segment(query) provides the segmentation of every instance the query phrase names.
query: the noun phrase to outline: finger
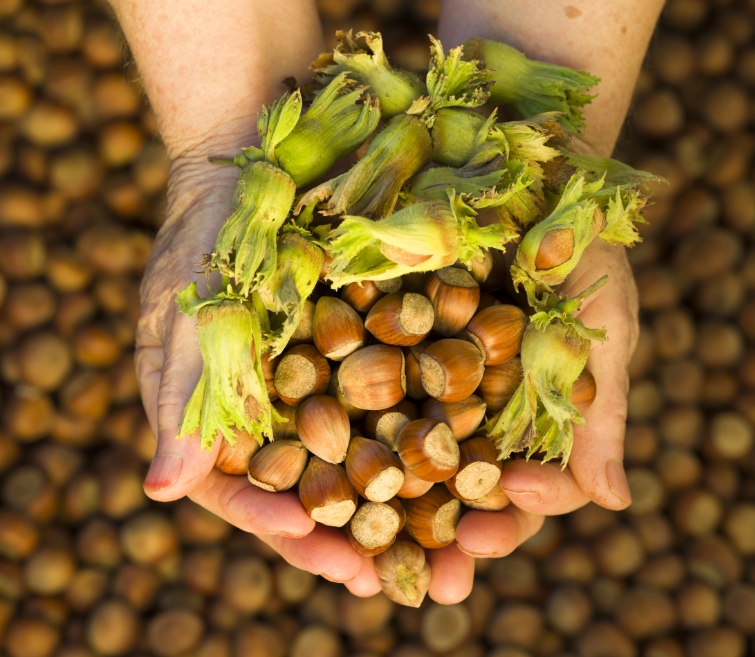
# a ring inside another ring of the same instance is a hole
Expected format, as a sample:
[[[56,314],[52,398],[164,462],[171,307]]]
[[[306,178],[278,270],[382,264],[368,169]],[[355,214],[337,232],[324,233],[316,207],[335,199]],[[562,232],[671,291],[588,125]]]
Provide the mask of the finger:
[[[356,576],[351,580],[345,582],[346,588],[353,594],[360,597],[370,597],[377,594],[381,591],[381,584],[375,569],[373,559],[368,557],[362,557],[362,567]]]
[[[516,506],[510,505],[500,512],[469,511],[463,516],[457,528],[456,536],[459,549],[471,557],[484,558],[502,557],[508,555],[523,542],[535,534],[543,524],[544,517],[526,512]]]
[[[351,546],[345,534],[338,529],[316,524],[315,530],[303,538],[293,538],[271,535],[260,535],[259,537],[274,549],[290,564],[304,570],[322,576],[330,581],[344,583],[355,579],[359,574],[363,566],[363,559]]]
[[[474,578],[474,559],[460,550],[455,543],[440,549],[426,551],[426,557],[431,569],[431,579],[428,591],[429,596],[435,601],[441,604],[454,604],[466,599],[471,592]]]
[[[216,469],[212,469],[205,479],[192,492],[189,497],[198,504],[242,530],[253,534],[273,534],[291,537],[302,537],[311,533],[316,523],[307,515],[294,492],[275,493],[267,492],[252,484],[244,477],[228,475]]]
[[[557,463],[530,460],[515,460],[505,466],[501,478],[501,485],[513,503],[520,508],[531,513],[543,515],[559,515],[568,513],[586,504],[590,500],[576,482],[569,467],[563,470]]]
[[[575,480],[588,497],[603,507],[617,510],[625,508],[631,503],[631,496],[623,465],[623,447],[626,421],[628,382],[627,366],[635,343],[636,292],[624,248],[608,246],[599,239],[585,253],[570,291],[575,292],[605,274],[609,275],[609,282],[585,302],[579,317],[587,327],[606,326],[608,338],[606,342],[592,344],[587,366],[595,377],[597,393],[592,406],[584,413],[585,425],[575,425],[574,438],[569,464]]]
[[[156,341],[151,344],[145,344],[137,335],[137,345],[134,358],[138,384],[145,412],[153,434],[157,436],[157,400],[164,358],[164,347]]]
[[[150,498],[160,501],[171,501],[186,495],[208,476],[214,465],[222,441],[216,440],[211,451],[202,450],[198,436],[189,436],[177,440],[183,410],[201,374],[202,362],[194,320],[181,313],[174,313],[171,337],[165,349],[165,355],[160,376],[159,389],[156,396],[157,451],[144,482],[144,490]],[[147,385],[154,385],[154,378]]]

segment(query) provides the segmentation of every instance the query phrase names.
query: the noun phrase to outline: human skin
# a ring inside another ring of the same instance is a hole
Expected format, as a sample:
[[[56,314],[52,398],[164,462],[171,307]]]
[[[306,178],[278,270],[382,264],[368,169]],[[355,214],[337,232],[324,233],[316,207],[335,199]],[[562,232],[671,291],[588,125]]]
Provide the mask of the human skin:
[[[317,525],[306,515],[294,493],[271,494],[252,485],[244,478],[223,474],[213,467],[220,442],[209,452],[201,452],[198,440],[175,440],[182,411],[200,375],[202,367],[194,321],[178,312],[175,294],[196,279],[195,265],[210,248],[230,209],[236,169],[208,164],[208,155],[232,155],[255,141],[256,113],[286,90],[280,81],[289,76],[305,79],[309,62],[323,49],[315,4],[309,0],[214,0],[111,0],[134,57],[172,162],[165,222],[158,235],[142,286],[142,313],[137,334],[136,367],[145,409],[159,442],[143,488],[153,500],[168,501],[187,496],[241,529],[258,535],[294,565],[346,585],[356,595],[372,595],[381,589],[371,560],[357,555],[342,532]],[[636,339],[636,294],[623,250],[601,244],[591,247],[565,287],[577,290],[609,270],[612,282],[586,303],[581,316],[587,325],[607,325],[611,341],[594,349],[590,364],[598,385],[598,396],[587,417],[589,429],[578,433],[568,469],[520,462],[506,468],[504,479],[514,505],[497,514],[467,513],[458,527],[459,544],[428,553],[433,572],[429,595],[438,602],[451,603],[464,599],[472,588],[475,556],[503,556],[540,529],[543,515],[568,512],[592,499],[611,509],[624,508],[630,499],[621,463],[626,395],[626,366]],[[497,2],[445,0],[439,32],[447,48],[471,36],[493,37],[524,49],[528,55],[566,64],[604,77],[596,102],[587,110],[586,142],[602,153],[609,154],[624,117],[637,73],[661,4],[649,1],[603,3],[598,0],[579,2],[577,19],[564,3],[501,0]],[[602,3],[624,11],[620,21],[607,21]]]
[[[501,482],[514,505],[494,515],[471,511],[462,518],[457,531],[458,548],[471,556],[492,557],[508,554],[514,547],[510,536],[525,537],[513,530],[526,525],[528,533],[538,530],[543,516],[567,513],[591,501],[609,509],[620,510],[630,505],[631,496],[622,463],[627,404],[628,381],[627,368],[638,338],[637,293],[625,249],[595,240],[559,291],[573,296],[607,273],[610,282],[586,300],[579,315],[587,327],[606,327],[609,338],[605,343],[593,343],[588,365],[596,380],[597,397],[585,416],[586,426],[575,425],[574,444],[566,470],[555,464],[536,461],[516,461],[505,467]],[[582,140],[574,140],[571,148],[589,155],[610,156],[629,107],[633,90],[647,46],[664,2],[657,0],[617,0],[609,3],[599,0],[505,0],[445,0],[442,6],[439,35],[446,48],[455,46],[474,36],[499,40],[521,49],[529,57],[588,71],[602,80],[590,93],[598,96],[584,110],[586,125]]]

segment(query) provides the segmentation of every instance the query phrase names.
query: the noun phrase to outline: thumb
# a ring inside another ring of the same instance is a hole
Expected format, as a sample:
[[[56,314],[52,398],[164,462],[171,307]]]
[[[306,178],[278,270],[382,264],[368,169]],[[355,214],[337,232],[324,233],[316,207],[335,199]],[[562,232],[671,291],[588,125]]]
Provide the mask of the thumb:
[[[202,362],[194,320],[180,313],[175,313],[171,333],[164,350],[161,366],[156,373],[139,372],[142,383],[142,395],[145,401],[152,424],[157,427],[157,450],[143,485],[146,494],[156,501],[171,501],[186,495],[208,476],[215,463],[221,442],[216,440],[211,451],[203,451],[197,434],[178,439],[179,428],[184,408],[202,372]],[[150,360],[146,355],[140,361],[145,362],[144,369],[149,367],[148,361],[159,360],[153,356]],[[147,400],[157,400],[148,404]]]
[[[596,380],[596,397],[591,407],[583,413],[587,424],[574,427],[574,443],[568,465],[578,485],[591,500],[604,507],[616,510],[626,508],[631,502],[631,495],[623,465],[624,440],[627,410],[628,375],[627,368],[636,337],[636,295],[632,275],[623,249],[601,243],[588,248],[585,268],[570,287],[574,290],[581,289],[604,274],[609,274],[609,282],[585,302],[579,316],[587,327],[607,327],[608,342],[592,344],[587,366]]]

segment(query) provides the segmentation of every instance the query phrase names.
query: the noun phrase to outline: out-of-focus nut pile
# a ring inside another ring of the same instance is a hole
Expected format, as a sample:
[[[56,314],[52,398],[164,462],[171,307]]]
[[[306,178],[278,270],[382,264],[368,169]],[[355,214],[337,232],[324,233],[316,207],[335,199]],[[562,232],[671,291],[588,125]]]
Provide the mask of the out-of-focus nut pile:
[[[755,6],[724,0],[669,0],[637,91],[636,104],[619,152],[636,167],[664,175],[671,184],[656,187],[642,245],[632,252],[642,303],[642,332],[632,367],[626,459],[634,504],[620,515],[590,505],[565,518],[548,519],[542,531],[512,557],[479,563],[475,588],[467,601],[447,608],[428,601],[420,609],[398,608],[381,595],[363,600],[280,561],[258,540],[233,529],[187,500],[171,505],[149,503],[140,483],[155,446],[138,398],[131,351],[138,310],[138,281],[160,219],[169,165],[114,22],[104,2],[0,0],[0,369],[3,416],[0,438],[0,643],[8,657],[162,656],[167,657],[358,657],[452,655],[456,657],[741,657],[755,653],[755,270],[754,98],[755,80]],[[389,54],[404,68],[422,65],[438,13],[438,0],[319,0],[326,36],[345,28],[382,30]]]

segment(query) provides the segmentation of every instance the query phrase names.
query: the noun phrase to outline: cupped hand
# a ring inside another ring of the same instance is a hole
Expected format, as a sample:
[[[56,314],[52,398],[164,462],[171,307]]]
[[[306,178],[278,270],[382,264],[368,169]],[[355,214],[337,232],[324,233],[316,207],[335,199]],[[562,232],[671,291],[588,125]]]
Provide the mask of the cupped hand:
[[[183,409],[201,375],[202,365],[195,320],[179,312],[175,295],[192,282],[204,280],[196,271],[203,254],[211,251],[218,233],[230,210],[237,168],[211,165],[204,160],[187,158],[178,160],[171,168],[166,219],[156,239],[141,288],[142,310],[136,338],[136,366],[144,407],[158,442],[157,450],[144,483],[145,494],[156,501],[171,501],[186,496],[243,531],[256,534],[291,564],[335,582],[342,582],[355,595],[368,596],[379,593],[381,586],[371,559],[360,556],[352,547],[343,531],[318,525],[305,512],[295,492],[271,493],[252,485],[246,477],[228,475],[214,467],[221,441],[215,441],[212,452],[202,451],[197,437],[176,438]],[[465,598],[471,590],[474,566],[473,559],[453,546],[427,553],[433,574],[429,595],[438,602],[453,603]]]
[[[374,569],[370,570],[341,533],[318,528],[302,507],[295,493],[269,493],[249,483],[246,477],[226,475],[214,467],[221,441],[216,441],[211,452],[201,451],[198,438],[176,439],[183,409],[201,374],[202,362],[194,319],[179,312],[175,295],[190,283],[204,278],[195,272],[202,255],[211,251],[218,232],[230,211],[237,168],[212,165],[202,159],[178,159],[172,166],[168,192],[167,218],[157,237],[141,288],[142,312],[136,337],[136,366],[142,398],[151,425],[158,441],[157,450],[144,483],[145,494],[157,501],[169,501],[187,496],[236,527],[262,536],[292,563],[334,581],[353,581],[355,587],[371,576],[379,589]]]
[[[503,467],[502,484],[513,504],[499,513],[467,512],[457,528],[457,540],[461,550],[476,557],[497,557],[507,555],[523,540],[534,534],[542,524],[543,516],[568,513],[592,501],[608,509],[618,510],[626,508],[632,500],[622,463],[627,404],[628,380],[627,368],[638,337],[638,301],[633,275],[624,248],[609,245],[597,238],[586,250],[578,266],[561,287],[562,292],[572,297],[606,274],[610,281],[584,302],[578,315],[586,326],[592,328],[606,327],[608,339],[605,343],[593,342],[587,366],[595,377],[597,393],[592,406],[583,413],[586,425],[574,425],[574,442],[567,467],[562,471],[559,463],[530,460],[515,460]]]

